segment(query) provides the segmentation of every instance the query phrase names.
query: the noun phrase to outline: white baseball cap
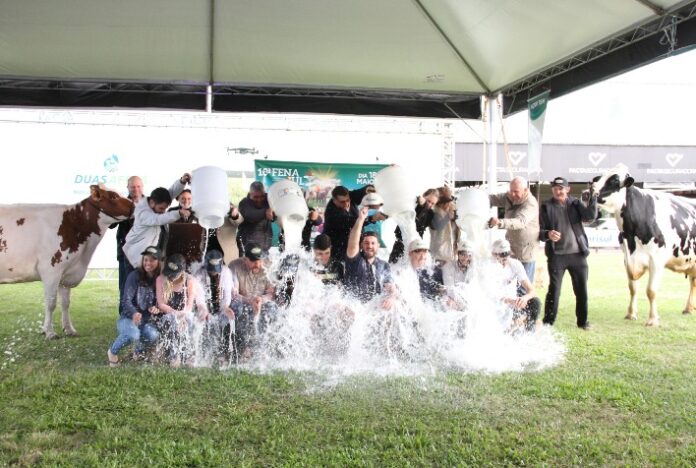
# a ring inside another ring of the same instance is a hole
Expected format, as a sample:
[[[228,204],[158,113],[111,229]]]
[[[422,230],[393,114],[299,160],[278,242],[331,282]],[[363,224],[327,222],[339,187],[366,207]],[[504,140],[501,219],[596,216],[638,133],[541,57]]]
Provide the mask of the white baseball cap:
[[[457,251],[473,252],[474,248],[473,243],[466,239],[462,239],[458,242],[457,247]]]
[[[429,246],[422,238],[418,238],[414,240],[409,244],[409,253],[418,250],[429,250]]]
[[[491,249],[493,254],[502,254],[510,252],[511,248],[509,241],[505,239],[500,239],[495,241],[492,245]]]
[[[383,199],[377,192],[372,192],[365,195],[361,202],[361,206],[366,206],[381,205],[385,204]]]

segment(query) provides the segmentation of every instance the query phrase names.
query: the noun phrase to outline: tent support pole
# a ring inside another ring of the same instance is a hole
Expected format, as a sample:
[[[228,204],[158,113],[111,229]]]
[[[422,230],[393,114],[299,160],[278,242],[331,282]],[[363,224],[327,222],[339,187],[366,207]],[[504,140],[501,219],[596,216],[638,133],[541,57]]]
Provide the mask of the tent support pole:
[[[209,37],[209,57],[208,84],[206,88],[206,113],[212,113],[213,105],[214,64],[215,38],[215,0],[210,0]]]
[[[488,119],[488,150],[487,154],[488,174],[488,194],[495,193],[497,184],[497,135],[499,126],[498,121],[498,101],[502,102],[502,95],[492,96],[494,95],[486,95]]]

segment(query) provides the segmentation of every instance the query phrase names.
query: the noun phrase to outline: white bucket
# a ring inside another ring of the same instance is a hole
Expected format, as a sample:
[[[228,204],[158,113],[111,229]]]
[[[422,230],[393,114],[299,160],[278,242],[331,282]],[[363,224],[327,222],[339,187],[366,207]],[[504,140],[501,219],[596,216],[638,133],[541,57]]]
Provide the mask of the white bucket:
[[[475,245],[475,249],[477,253],[483,254],[486,249],[483,234],[487,227],[487,223],[490,218],[490,206],[489,197],[486,191],[480,188],[468,188],[459,191],[457,195],[457,216],[456,223],[460,228],[462,237],[467,239]]]
[[[381,211],[389,216],[394,216],[399,213],[406,211],[415,211],[415,206],[417,193],[407,171],[403,168],[399,166],[389,166],[379,171],[376,175],[374,181],[376,191],[380,194],[384,201]]]
[[[224,169],[214,166],[203,166],[192,171],[191,189],[192,195],[192,208],[196,215],[201,226],[207,229],[212,229],[220,227],[224,222],[224,218],[229,210],[229,200],[227,184],[227,175]]]
[[[300,247],[302,230],[304,226],[309,212],[307,204],[302,192],[298,184],[290,180],[281,180],[274,183],[268,190],[268,201],[277,218],[277,222],[284,232],[286,250],[292,250]]]

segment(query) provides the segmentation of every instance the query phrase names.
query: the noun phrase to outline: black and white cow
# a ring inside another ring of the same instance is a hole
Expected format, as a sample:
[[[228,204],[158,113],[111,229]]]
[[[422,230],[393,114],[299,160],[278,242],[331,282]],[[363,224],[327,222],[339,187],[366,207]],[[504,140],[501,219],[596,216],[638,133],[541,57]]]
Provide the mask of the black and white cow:
[[[630,299],[626,319],[635,320],[637,316],[637,304],[636,291],[638,279],[648,270],[649,278],[646,292],[651,306],[646,326],[659,326],[656,298],[664,268],[683,274],[689,279],[690,285],[689,295],[683,314],[692,314],[696,308],[696,204],[689,199],[665,193],[635,187],[626,167],[621,165],[602,176],[599,180],[592,183],[591,193],[597,193],[599,206],[613,214],[621,232],[619,240],[623,249],[625,266],[629,281]]]

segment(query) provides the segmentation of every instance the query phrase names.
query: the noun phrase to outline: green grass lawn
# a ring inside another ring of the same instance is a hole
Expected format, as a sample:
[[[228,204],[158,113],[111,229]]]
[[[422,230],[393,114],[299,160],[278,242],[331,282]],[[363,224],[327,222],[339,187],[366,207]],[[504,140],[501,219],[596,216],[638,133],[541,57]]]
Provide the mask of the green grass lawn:
[[[0,285],[0,465],[129,466],[247,466],[270,465],[315,466],[352,465],[381,466],[617,466],[696,466],[696,317],[680,314],[688,292],[688,281],[668,271],[659,297],[662,326],[656,329],[645,328],[647,302],[642,297],[638,322],[624,321],[628,292],[619,254],[593,254],[590,258],[590,319],[594,327],[589,333],[576,328],[570,279],[566,276],[557,328],[565,338],[567,356],[557,367],[535,372],[493,374],[445,372],[426,377],[351,377],[335,385],[321,386],[321,376],[296,373],[253,374],[239,370],[179,369],[127,363],[113,370],[105,365],[105,351],[115,337],[116,281],[86,281],[73,292],[72,313],[80,337],[47,341],[37,333],[42,316],[41,284]]]

